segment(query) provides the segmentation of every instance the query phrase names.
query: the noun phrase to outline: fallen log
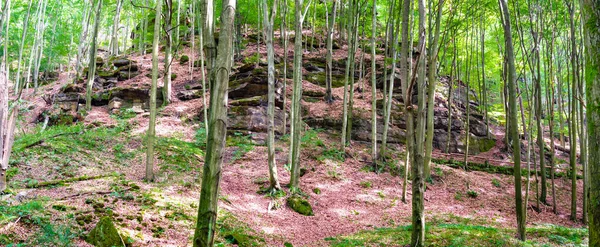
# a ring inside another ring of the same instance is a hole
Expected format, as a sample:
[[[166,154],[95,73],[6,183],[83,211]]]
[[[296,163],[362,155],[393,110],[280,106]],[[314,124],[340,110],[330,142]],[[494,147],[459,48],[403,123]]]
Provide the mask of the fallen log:
[[[83,176],[70,178],[66,179],[54,180],[39,182],[36,181],[28,183],[25,188],[37,188],[56,185],[61,185],[66,183],[83,181],[109,177],[118,176],[118,174],[112,173],[110,174],[106,174],[93,176],[89,176],[85,175]]]

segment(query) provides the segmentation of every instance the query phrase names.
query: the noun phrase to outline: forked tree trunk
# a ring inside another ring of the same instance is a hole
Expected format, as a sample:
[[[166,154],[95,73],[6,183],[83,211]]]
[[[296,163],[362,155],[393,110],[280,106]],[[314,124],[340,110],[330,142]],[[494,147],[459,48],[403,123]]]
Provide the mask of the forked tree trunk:
[[[210,129],[207,141],[206,155],[202,177],[202,186],[198,211],[196,228],[193,239],[193,247],[209,247],[213,246],[215,238],[218,204],[219,184],[221,176],[221,168],[223,161],[223,153],[225,148],[227,127],[227,103],[228,99],[227,95],[233,50],[234,23],[236,8],[236,0],[222,0],[221,25],[221,29],[219,39],[218,54],[214,69],[211,74],[213,84],[210,88],[211,92],[209,126]]]

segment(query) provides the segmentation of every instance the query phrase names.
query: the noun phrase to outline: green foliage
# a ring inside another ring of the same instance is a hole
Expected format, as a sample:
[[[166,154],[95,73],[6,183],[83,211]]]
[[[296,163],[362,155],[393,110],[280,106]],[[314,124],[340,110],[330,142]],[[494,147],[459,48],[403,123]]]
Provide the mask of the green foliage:
[[[235,132],[233,136],[229,138],[227,138],[227,146],[233,146],[237,147],[233,152],[232,157],[230,162],[233,163],[238,160],[242,158],[247,153],[253,150],[254,148],[254,144],[251,139],[251,135],[244,135],[243,133],[239,132]]]
[[[217,237],[215,245],[219,247],[235,245],[240,246],[250,247],[257,246],[265,246],[265,242],[263,238],[257,236],[257,233],[246,224],[240,221],[232,214],[227,211],[223,210],[219,210],[219,216],[216,223],[217,231]]]
[[[472,198],[474,198],[478,197],[479,194],[477,194],[479,193],[473,190],[468,190],[467,193],[468,196]]]
[[[15,236],[10,234],[0,233],[0,244],[8,246],[57,246],[64,247],[73,246],[73,240],[79,236],[79,232],[68,225],[52,225],[50,218],[50,213],[45,210],[46,198],[41,200],[34,200],[15,205],[10,205],[5,202],[0,202],[0,225],[6,226],[8,224],[18,220],[25,224],[29,224],[37,228],[33,228],[36,232],[31,239],[27,239],[28,243],[14,243],[12,239],[16,239],[20,236]]]
[[[256,53],[255,53],[252,55],[248,56],[244,58],[244,64],[249,64],[258,63],[260,60],[260,55]]]
[[[492,180],[492,185],[499,188],[502,186],[499,180],[495,178],[493,179]]]
[[[158,137],[155,148],[161,169],[179,172],[189,172],[197,168],[199,161],[203,159],[204,153],[195,143],[186,142],[176,138],[168,137]]]
[[[370,188],[372,187],[372,183],[369,181],[361,181],[360,184],[361,187],[364,188]]]
[[[207,135],[205,134],[207,133],[205,128],[203,127],[202,127],[198,129],[195,134],[195,142],[196,146],[197,146],[203,150],[207,149],[206,148]]]
[[[336,161],[343,162],[345,161],[345,157],[346,155],[344,151],[339,149],[334,148],[328,149],[330,148],[325,148],[320,156],[317,157],[317,160],[321,161],[328,160],[326,159]]]
[[[489,226],[475,225],[469,220],[459,220],[463,223],[457,223],[433,222],[427,226],[426,230],[427,242],[428,246],[495,246],[499,247],[510,246],[548,246],[544,243],[550,242],[560,246],[571,246],[581,244],[587,233],[586,229],[571,228],[552,226],[531,227],[527,228],[529,240],[526,242],[517,241],[514,237],[514,229],[506,228],[498,228]],[[330,237],[325,239],[330,242],[331,246],[338,247],[361,246],[404,246],[410,244],[412,226],[408,225],[394,228],[376,228],[373,230],[365,230],[351,235],[345,236]]]
[[[128,108],[120,110],[118,112],[110,116],[118,120],[127,120],[137,116],[137,113],[132,109],[134,108]]]

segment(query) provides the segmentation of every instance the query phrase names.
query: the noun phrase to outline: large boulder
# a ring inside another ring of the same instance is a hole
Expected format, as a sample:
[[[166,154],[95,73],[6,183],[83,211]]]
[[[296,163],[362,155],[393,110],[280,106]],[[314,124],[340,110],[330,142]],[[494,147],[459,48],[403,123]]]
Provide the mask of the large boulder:
[[[234,100],[233,105],[230,105],[228,113],[228,129],[237,130],[245,130],[258,133],[266,133],[267,129],[267,122],[268,118],[266,105],[256,105],[252,102],[248,101],[237,104]],[[274,122],[275,128],[274,130],[276,134],[283,134],[283,122],[284,112],[276,107],[275,110]]]

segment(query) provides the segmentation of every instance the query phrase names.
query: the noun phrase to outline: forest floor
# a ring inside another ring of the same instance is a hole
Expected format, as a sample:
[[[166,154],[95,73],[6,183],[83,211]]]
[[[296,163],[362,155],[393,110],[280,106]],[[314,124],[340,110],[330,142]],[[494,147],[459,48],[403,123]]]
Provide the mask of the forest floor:
[[[46,103],[38,95],[55,93],[71,80],[64,72],[56,84],[42,87],[34,96],[31,89],[24,93],[31,106],[25,115],[17,134],[9,173],[11,193],[2,197],[0,208],[0,245],[17,244],[21,246],[90,246],[84,240],[86,235],[102,216],[111,216],[122,233],[137,246],[187,246],[191,244],[197,210],[204,153],[201,145],[205,140],[201,122],[188,120],[201,113],[202,100],[179,101],[175,96],[173,103],[161,109],[157,124],[156,167],[157,181],[153,183],[143,182],[145,166],[145,134],[149,114],[111,114],[106,107],[94,107],[81,124],[70,126],[54,126],[42,131],[35,120]],[[249,136],[238,133],[228,138],[219,196],[218,246],[282,246],[287,243],[297,246],[403,246],[410,240],[411,206],[410,179],[407,188],[406,203],[401,202],[404,170],[403,145],[390,144],[395,162],[390,162],[379,172],[374,172],[369,161],[370,143],[352,142],[345,157],[336,149],[339,137],[337,131],[308,129],[305,133],[300,165],[307,171],[300,179],[300,187],[313,207],[314,216],[303,216],[286,207],[284,195],[265,195],[257,192],[268,183],[267,156],[266,146],[253,144]],[[425,209],[429,240],[433,246],[545,246],[586,245],[587,231],[582,224],[570,220],[571,181],[564,177],[556,179],[557,214],[552,213],[552,198],[536,212],[534,185],[530,192],[527,223],[530,239],[527,243],[514,240],[516,222],[514,210],[514,176],[492,171],[469,171],[441,164],[434,164],[425,196]],[[284,186],[289,180],[289,168],[283,165],[287,159],[287,135],[277,141],[277,159],[280,181]],[[498,140],[495,149],[477,156],[481,159],[487,157],[492,165],[507,166],[508,158],[500,158],[503,130],[495,125],[492,130]],[[341,114],[341,100],[329,104],[322,102],[307,103],[309,114]],[[179,75],[174,82],[174,93],[190,78],[187,66],[174,62],[173,72]],[[355,100],[355,108],[370,108],[370,93]],[[150,55],[132,57],[148,72],[150,66]],[[150,84],[150,79],[143,74],[122,84]],[[334,96],[342,98],[343,89],[333,89]],[[582,201],[579,195],[577,203],[580,219]],[[47,186],[42,183],[55,180],[62,182]],[[578,195],[582,194],[582,181],[578,180]],[[437,149],[438,158],[449,159]],[[306,81],[305,88],[319,87]],[[81,178],[81,181],[63,181],[69,178]],[[245,52],[256,51],[250,44]],[[369,93],[370,85],[364,85],[364,90]],[[317,56],[325,53],[314,53],[307,56]],[[482,162],[476,156],[473,161]],[[460,160],[458,153],[453,159]]]

